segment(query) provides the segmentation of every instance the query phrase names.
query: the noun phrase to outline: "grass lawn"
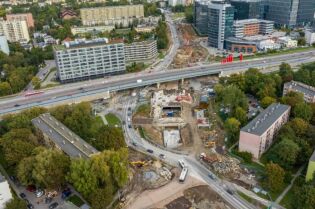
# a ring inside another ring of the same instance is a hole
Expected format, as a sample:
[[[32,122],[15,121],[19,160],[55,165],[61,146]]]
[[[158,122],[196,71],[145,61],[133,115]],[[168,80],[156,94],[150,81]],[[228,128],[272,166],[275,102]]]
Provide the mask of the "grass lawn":
[[[72,203],[78,207],[81,207],[84,203],[83,199],[82,201],[81,198],[76,195],[73,195],[69,197],[68,200],[68,201]]]
[[[295,198],[293,192],[293,190],[294,184],[289,191],[287,193],[282,200],[281,199],[280,205],[284,206],[287,209],[295,209],[292,206],[293,201],[294,203]]]
[[[139,133],[142,138],[145,139],[145,131],[144,130],[140,125],[139,129]]]
[[[111,126],[121,126],[121,122],[119,118],[115,115],[111,113],[107,113],[109,114],[105,115],[105,117],[110,127]]]
[[[143,104],[141,105],[137,108],[136,113],[137,115],[142,116],[148,117],[150,116],[151,108],[150,104]]]
[[[179,12],[177,13],[173,13],[173,19],[182,18],[186,17],[185,16],[185,13],[183,12]]]

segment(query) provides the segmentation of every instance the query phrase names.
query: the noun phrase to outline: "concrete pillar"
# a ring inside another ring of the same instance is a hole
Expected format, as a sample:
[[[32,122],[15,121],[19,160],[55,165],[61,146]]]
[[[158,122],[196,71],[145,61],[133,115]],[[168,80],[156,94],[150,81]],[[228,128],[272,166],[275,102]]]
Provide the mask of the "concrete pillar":
[[[157,87],[159,90],[160,86],[160,83],[157,83]]]
[[[181,80],[181,84],[183,87],[184,83],[184,78],[182,78]]]

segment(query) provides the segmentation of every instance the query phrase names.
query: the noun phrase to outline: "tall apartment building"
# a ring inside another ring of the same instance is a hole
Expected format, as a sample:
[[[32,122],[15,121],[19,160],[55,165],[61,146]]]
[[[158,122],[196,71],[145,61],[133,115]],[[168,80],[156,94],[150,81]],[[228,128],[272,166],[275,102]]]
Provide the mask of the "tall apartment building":
[[[240,130],[239,151],[246,151],[252,153],[253,157],[256,159],[260,158],[261,156],[271,145],[273,143],[274,137],[282,126],[288,121],[291,107],[287,105],[277,104],[272,104],[262,112],[253,120]]]
[[[149,61],[157,57],[158,55],[157,45],[157,41],[155,40],[147,40],[149,41],[135,42],[134,42],[130,44],[125,44],[124,48],[125,52],[125,56],[126,62],[134,62],[145,61]]]
[[[193,19],[193,25],[194,27],[200,35],[207,35],[208,33],[208,7],[211,1],[209,0],[197,0],[194,2]]]
[[[313,0],[266,0],[266,4],[268,8],[267,9],[266,19],[274,21],[277,24],[291,27],[300,24],[313,21],[314,19],[315,5],[315,1]]]
[[[10,52],[7,40],[5,36],[1,35],[0,36],[0,51],[1,51],[6,54],[9,55]]]
[[[235,8],[234,13],[234,18],[235,20],[252,19],[262,19],[263,7],[263,5],[262,0],[231,0],[230,3]]]
[[[144,17],[144,9],[143,5],[127,5],[125,6],[112,6],[106,7],[88,8],[80,9],[80,14],[83,26],[84,25],[110,25],[132,23],[135,18],[139,18]]]
[[[214,47],[219,49],[223,49],[224,47],[224,40],[229,37],[233,36],[233,32],[234,12],[234,7],[229,4],[228,4],[223,1],[213,1],[209,4],[208,17],[208,25],[209,23],[208,32],[208,44],[210,47]]]
[[[54,53],[57,69],[58,77],[62,83],[92,78],[99,77],[106,75],[117,74],[122,73],[126,70],[125,63],[125,58],[124,43],[108,43],[108,40],[104,38],[85,41],[87,40],[78,40],[70,42],[66,42],[61,46],[54,46]]]
[[[234,21],[233,28],[233,33],[234,37],[239,38],[241,38],[247,36],[251,36],[260,34],[264,34],[263,35],[272,33],[273,31],[274,22],[272,21],[257,19],[248,19],[244,20],[240,20]]]
[[[20,14],[7,14],[6,16],[6,20],[11,21],[15,20],[20,21],[24,21],[22,20],[26,21],[28,29],[29,28],[34,28],[35,24],[34,26],[34,21],[33,17],[31,13],[24,13]]]
[[[300,93],[302,93],[304,98],[304,101],[310,103],[315,103],[315,88],[311,86],[309,86],[300,82],[295,81],[292,81],[284,83],[283,91],[283,95],[285,95],[289,92],[292,91]]]
[[[16,20],[8,21],[0,20],[0,34],[2,34],[6,37],[8,41],[13,42],[28,42],[30,39],[27,25],[26,21],[20,21]]]

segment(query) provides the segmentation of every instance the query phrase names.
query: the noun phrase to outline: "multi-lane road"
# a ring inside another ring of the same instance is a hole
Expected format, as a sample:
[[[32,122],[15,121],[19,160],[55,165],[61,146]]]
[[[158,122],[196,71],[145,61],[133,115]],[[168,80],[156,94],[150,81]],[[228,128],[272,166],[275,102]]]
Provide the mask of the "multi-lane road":
[[[66,101],[73,101],[74,98],[78,99],[85,96],[97,94],[102,92],[123,90],[171,81],[215,74],[229,72],[238,72],[252,67],[257,68],[265,68],[279,65],[283,62],[286,62],[292,65],[297,65],[309,62],[315,61],[315,50],[310,50],[312,51],[284,55],[272,56],[264,58],[226,64],[225,65],[217,64],[204,65],[193,67],[163,71],[151,72],[150,71],[131,74],[127,74],[100,79],[63,85],[45,90],[41,94],[25,97],[23,93],[0,99],[0,115],[6,114],[37,106],[47,106],[64,103]]]

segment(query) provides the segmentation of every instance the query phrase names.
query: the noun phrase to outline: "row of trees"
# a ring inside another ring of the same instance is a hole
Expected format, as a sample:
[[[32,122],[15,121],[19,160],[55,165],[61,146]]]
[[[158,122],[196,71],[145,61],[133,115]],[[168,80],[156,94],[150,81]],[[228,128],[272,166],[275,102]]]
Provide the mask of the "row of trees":
[[[158,25],[156,28],[156,33],[157,45],[158,49],[166,49],[168,47],[169,43],[168,34],[167,25],[164,21],[160,21],[159,20]]]

